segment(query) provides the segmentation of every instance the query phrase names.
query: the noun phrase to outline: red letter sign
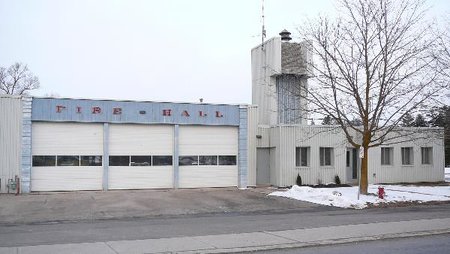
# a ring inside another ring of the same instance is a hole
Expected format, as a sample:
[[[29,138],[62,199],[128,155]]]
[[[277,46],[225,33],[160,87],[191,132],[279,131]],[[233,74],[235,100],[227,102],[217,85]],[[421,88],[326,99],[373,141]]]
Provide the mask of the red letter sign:
[[[163,109],[163,110],[162,114],[163,112],[163,116],[171,116],[171,109]]]
[[[205,117],[208,115],[202,111],[199,111],[199,116],[201,117]]]
[[[56,111],[57,113],[61,113],[63,109],[67,108],[66,107],[61,105],[57,105],[56,107]]]
[[[81,110],[82,108],[78,106],[76,108],[76,113],[81,113]]]
[[[187,110],[185,110],[182,112],[182,116],[189,117],[190,115]]]
[[[219,118],[223,117],[223,113],[222,115],[220,111],[216,111],[216,117],[220,117]]]
[[[122,108],[113,108],[113,114],[116,115],[122,114]]]
[[[101,108],[99,107],[93,107],[92,110],[92,114],[100,114],[101,112]]]

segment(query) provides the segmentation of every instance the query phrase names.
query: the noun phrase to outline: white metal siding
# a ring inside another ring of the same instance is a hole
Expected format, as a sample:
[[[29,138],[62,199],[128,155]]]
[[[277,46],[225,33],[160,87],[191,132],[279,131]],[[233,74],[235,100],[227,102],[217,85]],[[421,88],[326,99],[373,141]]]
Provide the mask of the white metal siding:
[[[248,150],[248,154],[247,158],[248,162],[248,186],[256,186],[256,146],[257,140],[256,136],[258,127],[257,128],[258,120],[258,108],[255,106],[248,106],[248,135],[247,140]]]
[[[281,74],[281,39],[277,37],[266,41],[264,45],[264,51],[261,46],[261,45],[253,49],[251,53],[252,69],[252,104],[257,105],[259,109],[258,113],[260,124],[268,124],[272,125],[277,123],[276,79],[273,76]]]
[[[294,184],[297,174],[301,176],[304,184],[315,184],[319,182],[326,183],[334,182],[334,176],[338,175],[342,183],[347,182],[351,177],[346,174],[352,173],[346,169],[346,155],[347,147],[351,147],[348,143],[342,130],[338,127],[326,126],[279,126],[270,128],[270,145],[277,148],[273,158],[271,152],[271,183],[278,186],[288,186]],[[368,174],[370,183],[420,182],[425,181],[429,182],[444,181],[443,163],[444,153],[442,135],[442,129],[424,128],[408,129],[408,134],[402,142],[388,147],[393,147],[393,164],[388,166],[381,165],[380,147],[369,148],[369,167]],[[295,167],[295,147],[310,147],[310,167]],[[319,151],[320,147],[333,147],[334,157],[334,162],[332,166],[320,166],[320,160]],[[413,165],[402,165],[401,158],[401,147],[413,147]],[[433,147],[432,165],[421,165],[421,147]],[[400,135],[393,132],[392,135]]]
[[[271,136],[275,139],[273,142],[279,144],[278,149],[279,158],[275,166],[279,171],[279,177],[276,182],[276,186],[287,186],[295,184],[296,178],[299,173],[302,178],[302,182],[305,184],[329,183],[334,181],[335,175],[338,175],[344,184],[346,177],[346,171],[345,156],[347,145],[344,137],[339,129],[331,127],[307,126],[281,126],[272,128],[272,132],[279,133]],[[295,167],[295,147],[310,147],[310,163],[309,167]],[[320,147],[333,147],[333,166],[320,166],[319,151]]]
[[[444,164],[443,160],[444,156],[444,149],[442,135],[443,129],[431,128],[415,128],[415,133],[411,133],[405,138],[409,141],[392,145],[384,146],[393,148],[393,160],[391,165],[381,165],[381,148],[379,147],[370,148],[369,151],[369,171],[368,171],[369,183],[423,182],[431,182],[444,181]],[[401,147],[413,147],[413,165],[402,165],[401,156]],[[421,147],[432,147],[433,152],[432,157],[432,163],[429,165],[423,165],[421,159]]]
[[[168,155],[173,156],[173,132],[174,134],[173,126],[165,125],[147,125],[125,124],[110,124],[109,156],[120,155]],[[135,189],[158,188],[173,188],[173,166],[109,166],[109,189]]]
[[[1,154],[0,163],[0,186],[1,184],[0,192],[6,192],[7,179],[14,179],[15,175],[19,175],[20,169],[21,144],[22,116],[22,109],[20,97],[0,95],[0,156]]]
[[[32,126],[33,135],[32,136],[32,155],[103,155],[103,125],[99,124],[71,123],[54,123],[34,122]],[[80,190],[102,190],[102,177],[103,167],[96,166],[84,167],[60,166],[62,167],[32,167],[31,174],[31,191],[57,191]]]
[[[210,126],[180,126],[179,139],[179,152],[180,156],[215,155],[238,155],[238,127]],[[231,166],[179,166],[179,188],[210,187],[214,187],[237,186],[238,176],[238,165]]]

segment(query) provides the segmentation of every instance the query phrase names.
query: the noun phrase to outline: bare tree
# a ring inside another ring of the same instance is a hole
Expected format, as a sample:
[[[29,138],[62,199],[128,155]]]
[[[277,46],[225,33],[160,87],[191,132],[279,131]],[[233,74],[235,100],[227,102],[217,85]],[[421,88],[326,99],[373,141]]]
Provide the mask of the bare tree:
[[[449,70],[444,68],[437,52],[439,48],[437,37],[432,24],[427,22],[424,18],[426,11],[422,1],[418,0],[340,0],[337,11],[341,16],[334,21],[322,17],[299,28],[301,34],[309,43],[314,56],[313,63],[314,76],[310,80],[307,98],[309,110],[332,118],[345,134],[347,141],[356,148],[363,149],[363,158],[361,164],[361,193],[367,194],[368,184],[368,150],[376,146],[393,144],[405,139],[406,134],[402,135],[398,127],[404,117],[440,99],[441,91],[449,88],[449,79],[444,74]]]
[[[28,91],[33,90],[39,88],[39,79],[34,74],[30,72],[27,66],[20,63],[15,63],[8,68],[0,67],[0,92],[5,94],[16,95],[23,95],[28,93]]]

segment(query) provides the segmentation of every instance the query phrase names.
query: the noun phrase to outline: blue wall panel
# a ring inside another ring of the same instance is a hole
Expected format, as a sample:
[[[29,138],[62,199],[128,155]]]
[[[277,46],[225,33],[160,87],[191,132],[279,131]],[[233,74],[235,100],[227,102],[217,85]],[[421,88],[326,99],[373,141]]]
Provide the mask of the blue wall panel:
[[[76,99],[40,98],[33,98],[32,113],[32,121],[63,121],[80,122],[125,123],[162,124],[185,124],[208,125],[224,125],[239,126],[239,105],[207,104],[172,103],[162,102],[149,102],[119,101]],[[170,116],[163,116],[163,110],[170,110]],[[118,111],[120,109],[121,114],[114,114],[114,110]],[[101,111],[93,112],[96,107],[100,108]]]

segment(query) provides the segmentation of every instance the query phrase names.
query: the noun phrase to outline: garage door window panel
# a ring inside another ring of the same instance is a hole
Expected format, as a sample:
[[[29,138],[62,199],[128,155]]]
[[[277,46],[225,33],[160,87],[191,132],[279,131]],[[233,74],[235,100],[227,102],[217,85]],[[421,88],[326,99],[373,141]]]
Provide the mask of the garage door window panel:
[[[198,165],[198,156],[180,156],[179,159],[179,165],[182,166],[193,166]]]
[[[32,166],[35,167],[43,167],[56,166],[56,156],[33,156],[32,162]]]
[[[236,156],[219,156],[219,165],[236,165]]]
[[[151,156],[131,156],[131,161],[130,165],[133,166],[151,166]]]
[[[102,166],[102,156],[81,156],[81,166]]]
[[[218,162],[217,156],[199,156],[199,165],[217,165],[217,160]]]
[[[154,156],[152,157],[153,161],[153,166],[169,166],[173,164],[172,156]]]
[[[109,159],[109,165],[112,166],[129,166],[130,164],[130,156],[110,156]]]
[[[67,155],[63,156],[57,156],[57,165],[60,166],[79,166],[80,164],[80,156],[70,156]]]

